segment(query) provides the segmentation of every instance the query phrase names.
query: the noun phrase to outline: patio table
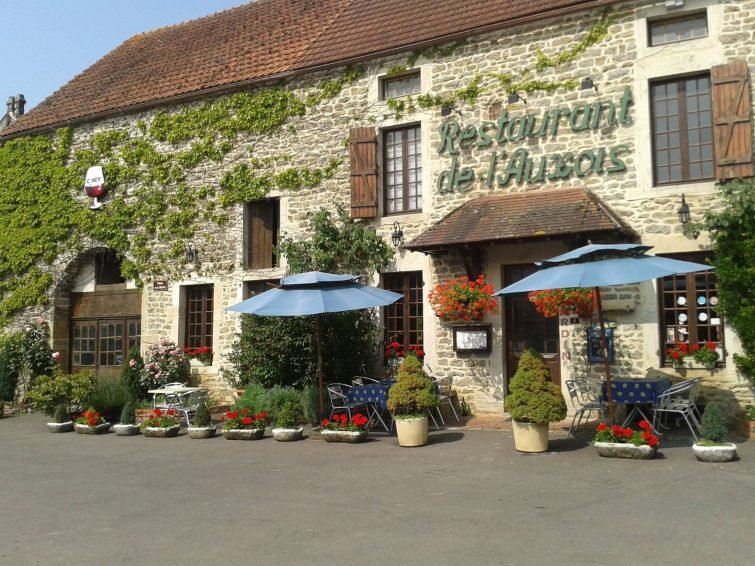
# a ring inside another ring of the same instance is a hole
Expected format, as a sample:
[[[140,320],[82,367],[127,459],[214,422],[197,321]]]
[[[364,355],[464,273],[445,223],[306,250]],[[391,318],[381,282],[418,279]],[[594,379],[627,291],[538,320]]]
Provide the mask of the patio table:
[[[353,386],[348,390],[347,397],[347,401],[354,403],[365,403],[371,411],[370,420],[374,417],[378,420],[386,432],[390,432],[390,426],[386,423],[385,416],[390,422],[390,415],[387,409],[387,404],[388,391],[395,381],[391,380],[381,380],[380,382]]]
[[[612,400],[618,405],[633,405],[632,409],[622,424],[625,428],[635,417],[640,416],[645,420],[652,423],[652,419],[647,416],[643,410],[643,406],[655,406],[659,396],[671,386],[671,381],[667,378],[614,378],[611,384]],[[602,382],[601,399],[606,402],[605,382]]]

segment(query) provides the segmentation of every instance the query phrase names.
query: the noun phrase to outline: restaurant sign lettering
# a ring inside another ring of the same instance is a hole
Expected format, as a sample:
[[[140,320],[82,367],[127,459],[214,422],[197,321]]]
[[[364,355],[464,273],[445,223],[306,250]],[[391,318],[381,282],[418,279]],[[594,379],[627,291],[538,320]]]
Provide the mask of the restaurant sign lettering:
[[[494,143],[499,146],[555,137],[565,128],[577,133],[590,130],[595,131],[632,123],[629,110],[633,102],[631,88],[625,87],[623,94],[616,103],[610,100],[600,100],[591,104],[583,103],[544,111],[540,114],[532,113],[510,116],[505,108],[497,121],[485,121],[478,125],[473,124],[461,125],[455,121],[448,121],[441,124],[439,154],[452,156],[451,166],[439,175],[436,185],[439,194],[468,191],[475,180],[475,172],[470,166],[461,167],[459,156],[462,150],[495,148]],[[581,178],[591,174],[607,174],[625,171],[627,166],[622,158],[630,149],[627,145],[621,144],[610,148],[603,147],[584,149],[572,152],[532,155],[527,147],[491,152],[486,169],[480,172],[479,178],[489,188],[506,186],[512,183],[543,183],[548,181],[563,180],[576,176]]]

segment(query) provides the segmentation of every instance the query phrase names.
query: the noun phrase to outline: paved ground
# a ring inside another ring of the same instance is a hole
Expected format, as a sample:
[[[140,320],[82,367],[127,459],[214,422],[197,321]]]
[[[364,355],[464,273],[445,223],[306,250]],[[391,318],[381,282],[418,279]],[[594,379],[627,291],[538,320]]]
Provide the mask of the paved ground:
[[[404,449],[384,435],[361,445],[328,444],[311,439],[295,443],[277,443],[269,437],[259,441],[164,439],[48,433],[39,414],[0,420],[0,565],[51,564],[157,564],[368,565],[377,564],[632,565],[636,564],[707,565],[752,563],[755,480],[755,441],[739,444],[741,460],[724,465],[697,463],[684,435],[665,440],[659,457],[648,462],[599,458],[589,444],[589,435],[569,440],[560,431],[552,434],[551,451],[538,456],[516,453],[510,431],[461,429],[432,432],[429,447]]]

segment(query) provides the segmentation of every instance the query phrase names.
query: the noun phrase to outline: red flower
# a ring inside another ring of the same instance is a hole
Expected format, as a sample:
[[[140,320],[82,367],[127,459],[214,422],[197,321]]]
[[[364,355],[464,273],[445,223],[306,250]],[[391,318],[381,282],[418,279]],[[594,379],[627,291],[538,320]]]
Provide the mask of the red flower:
[[[247,426],[253,424],[254,420],[252,417],[247,416],[242,419],[242,424]]]
[[[606,424],[602,422],[598,425],[597,430],[600,431],[604,431],[608,428]]]
[[[692,350],[696,352],[697,351],[700,349],[700,345],[699,344],[696,344],[692,345]]]
[[[162,412],[160,409],[155,409],[153,413],[155,417],[156,416],[158,417],[162,416],[163,413]]]
[[[329,425],[329,420],[327,419],[323,419],[321,422],[321,426],[323,427],[327,427],[328,423]]]
[[[652,430],[652,425],[646,420],[641,420],[638,424],[639,428],[640,428],[646,431]]]
[[[249,412],[248,411],[246,408],[242,408],[241,410],[241,414],[244,415],[245,415]]]
[[[166,411],[166,415],[169,416],[173,416],[175,415],[175,411],[173,409],[169,409]]]
[[[235,411],[230,411],[226,413],[227,418],[232,420],[237,418],[239,415],[239,413]]]
[[[709,342],[711,341],[707,342],[706,343],[706,348],[710,350],[715,350],[717,346],[718,345],[714,342]]]

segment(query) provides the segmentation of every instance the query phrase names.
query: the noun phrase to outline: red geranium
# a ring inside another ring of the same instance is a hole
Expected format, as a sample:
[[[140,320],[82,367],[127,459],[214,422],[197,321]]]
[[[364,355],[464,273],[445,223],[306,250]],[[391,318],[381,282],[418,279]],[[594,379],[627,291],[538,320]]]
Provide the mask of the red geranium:
[[[442,283],[437,284],[429,293],[429,301],[435,313],[444,321],[467,320],[480,320],[486,312],[496,312],[499,302],[491,296],[494,290],[492,285],[486,284],[484,274],[473,280],[466,277],[461,277]]]
[[[546,317],[554,317],[560,315],[570,315],[575,313],[584,318],[588,318],[592,315],[594,294],[592,288],[567,288],[563,289],[553,289],[529,292],[528,297],[529,301],[535,304],[536,310],[541,313]]]
[[[156,407],[151,413],[146,420],[142,421],[141,428],[150,427],[167,428],[175,426],[179,424],[175,411],[171,409],[164,411]]]
[[[98,411],[91,407],[90,407],[79,416],[75,421],[78,424],[82,424],[90,426],[95,426],[104,423],[105,421]]]
[[[262,411],[253,416],[249,410],[245,408],[226,412],[220,419],[224,423],[223,430],[240,429],[264,429],[268,423],[268,415],[266,411]]]
[[[652,426],[647,420],[641,420],[638,425],[640,430],[636,431],[630,428],[626,428],[614,425],[609,427],[604,423],[600,423],[597,428],[597,432],[593,441],[600,442],[630,443],[636,446],[646,445],[653,446],[657,446],[659,442],[659,438],[652,434]]]
[[[332,416],[332,420],[324,419],[321,422],[322,428],[330,430],[353,431],[358,432],[363,430],[368,422],[368,418],[360,413],[356,413],[350,420],[345,414],[337,414]]]

